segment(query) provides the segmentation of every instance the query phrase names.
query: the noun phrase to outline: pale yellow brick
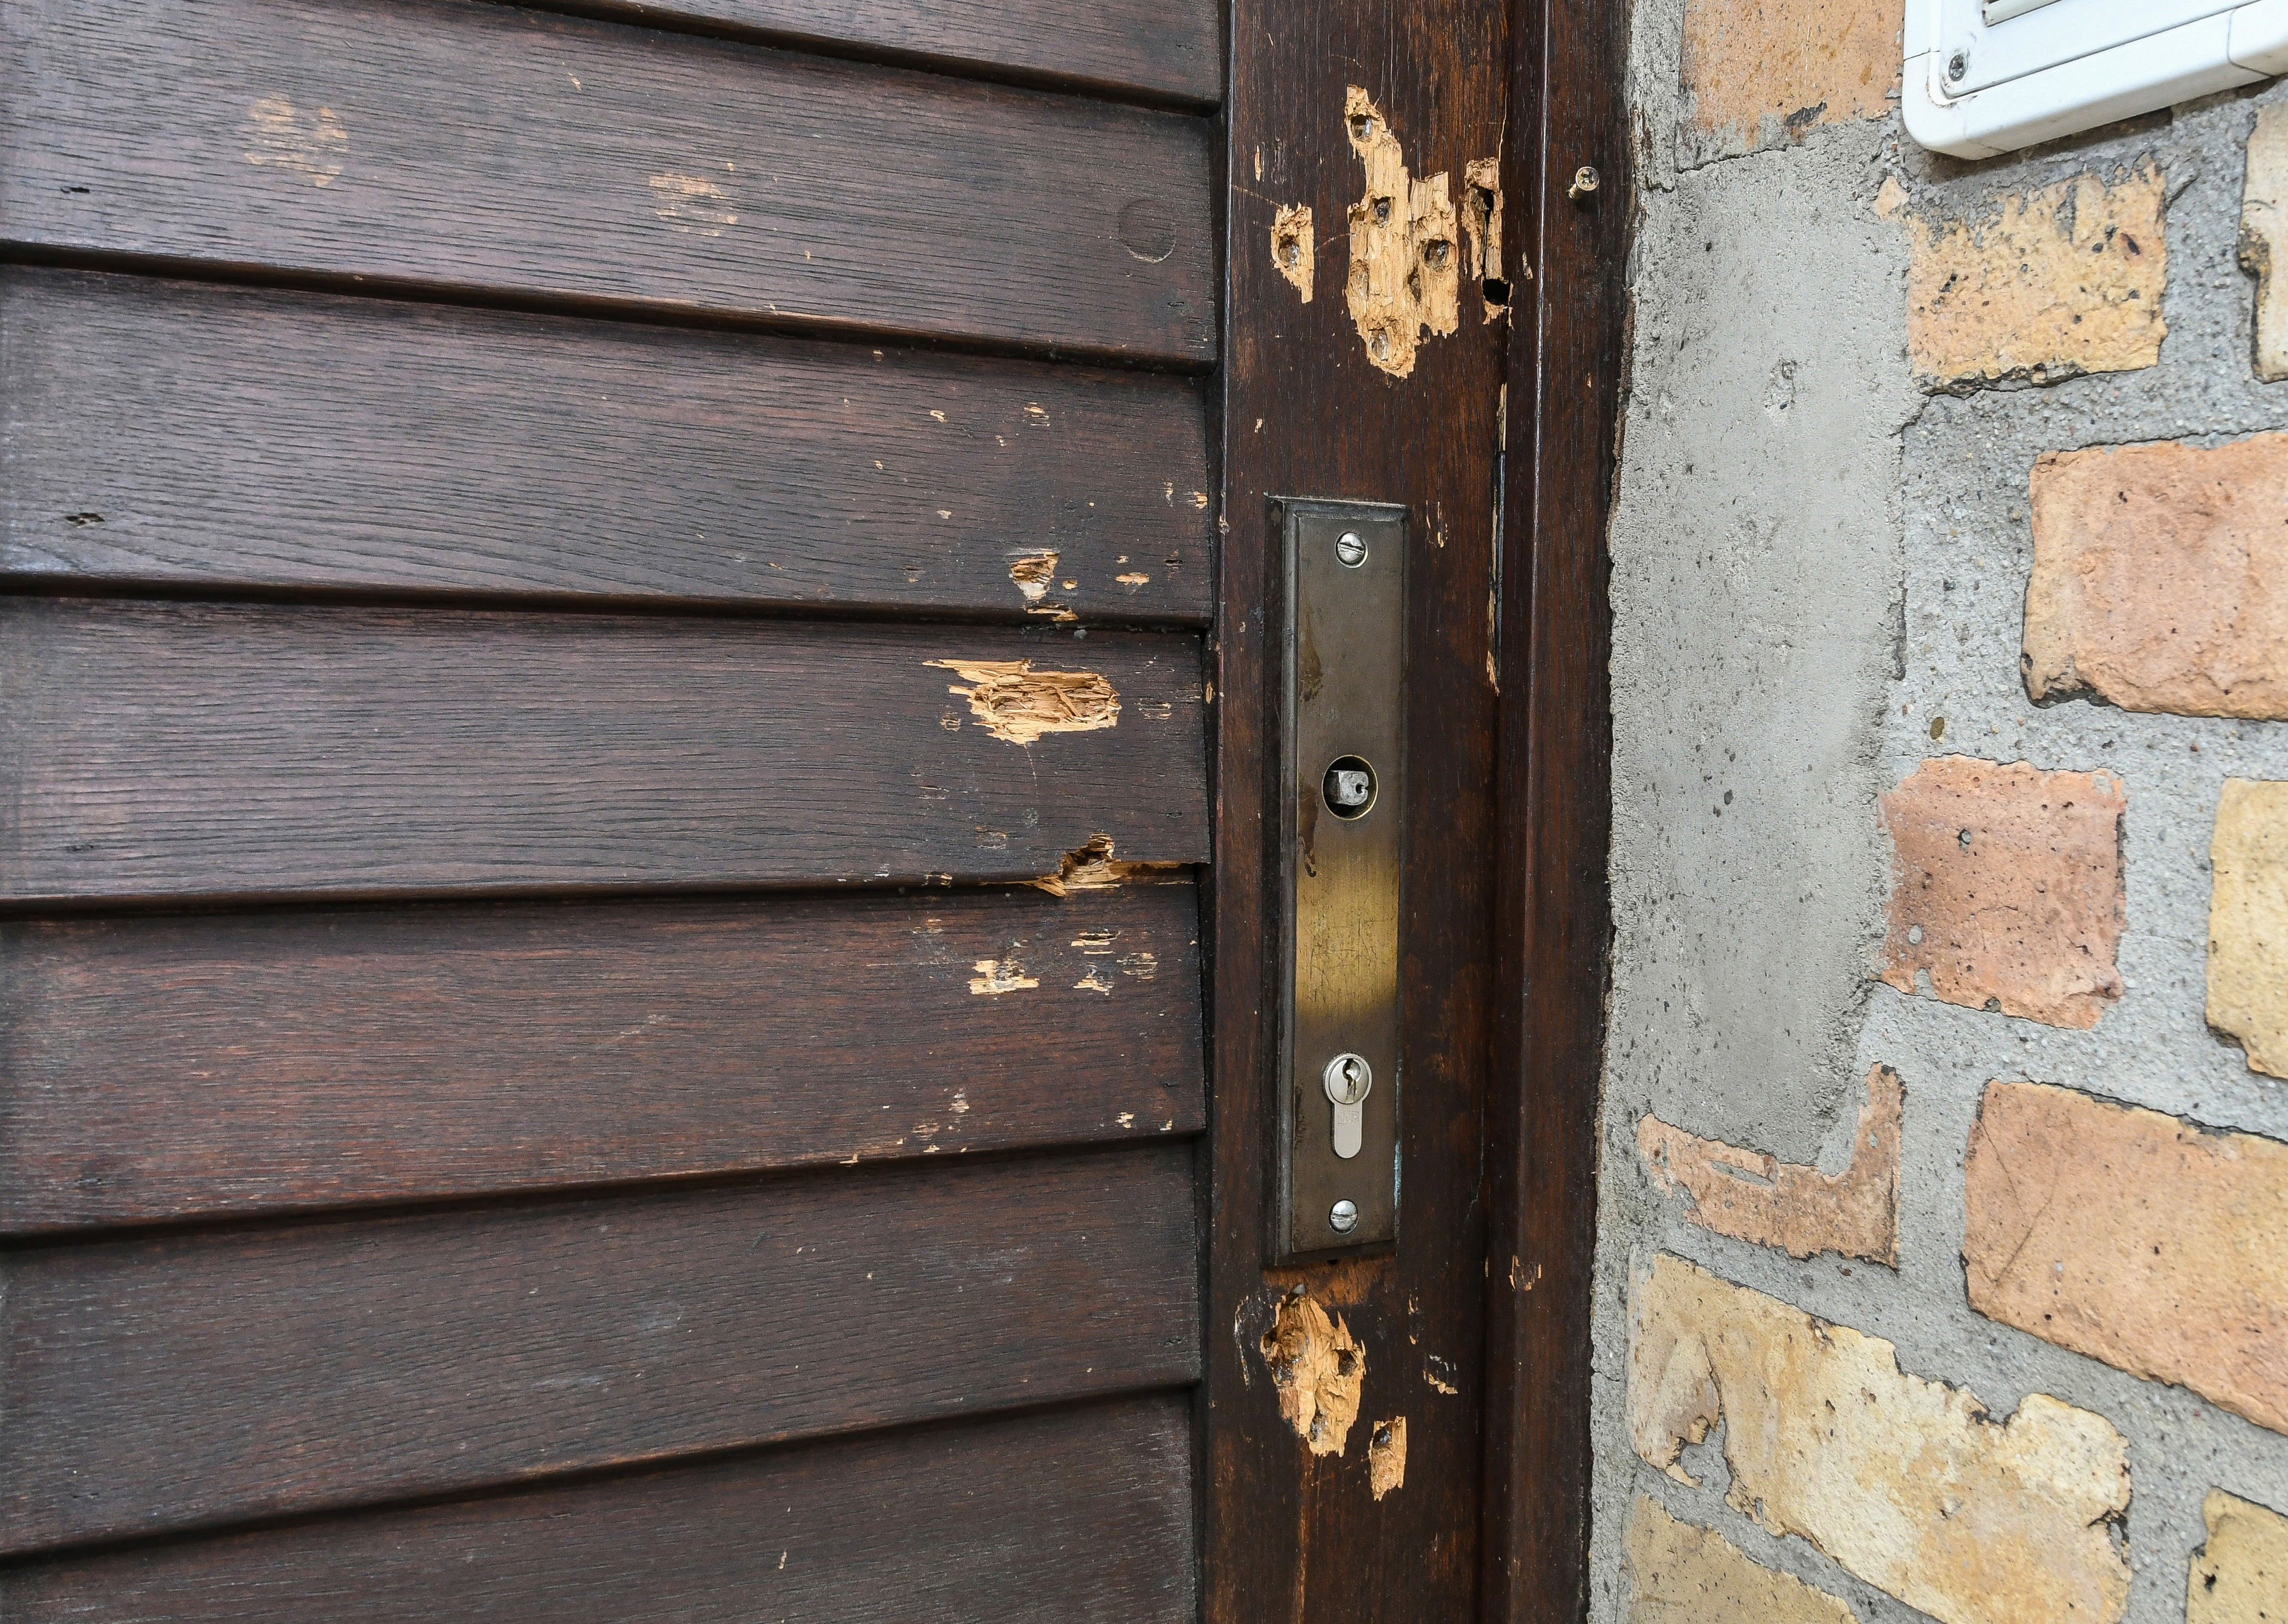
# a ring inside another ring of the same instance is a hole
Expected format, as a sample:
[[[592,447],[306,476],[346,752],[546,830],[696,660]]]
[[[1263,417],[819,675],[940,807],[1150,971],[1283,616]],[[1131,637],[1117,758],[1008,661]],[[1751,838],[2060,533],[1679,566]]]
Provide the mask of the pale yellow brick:
[[[2203,1505],[2208,1539],[2189,1565],[2186,1624],[2282,1624],[2288,1620],[2288,1517],[2220,1491],[2211,1491]]]
[[[2248,1134],[2208,1131],[2157,1112],[2114,1105],[2074,1090],[2030,1082],[1990,1083],[1971,1136],[1966,1164],[1964,1262],[1969,1303],[1982,1313],[2145,1378],[2181,1384],[2260,1424],[2288,1432],[2288,1144]]]
[[[1633,1624],[1855,1624],[1856,1615],[1847,1604],[1800,1580],[1756,1563],[1717,1533],[1677,1520],[1658,1502],[1641,1493],[1634,1503],[1625,1539],[1625,1565],[1632,1592],[1628,1617]]]
[[[2260,109],[2247,148],[2239,252],[2242,265],[2258,278],[2253,329],[2254,368],[2258,376],[2270,382],[2288,377],[2288,106],[2276,104]]]
[[[1913,370],[1927,382],[1941,385],[2021,376],[2042,379],[2148,368],[2157,362],[2166,329],[2161,309],[2165,273],[2163,175],[2149,162],[2109,186],[2090,174],[2004,200],[1992,218],[1921,221],[1911,254],[1908,329]]]
[[[2288,782],[2228,779],[2223,786],[2211,845],[2213,878],[2207,986],[2207,1023],[2242,1042],[2252,1071],[2288,1078]]]
[[[2025,598],[2022,669],[2028,693],[2038,701],[2089,692],[2128,710],[2288,720],[2288,434],[2268,433],[2207,448],[2167,442],[2047,454],[2037,459],[2030,483],[2035,558]]]
[[[1900,71],[1901,14],[1897,4],[1882,0],[1688,0],[1681,67],[1699,129],[1725,138],[1725,147],[1742,151],[1796,138],[1815,125],[1884,116]]]
[[[1628,1404],[1633,1443],[1640,1456],[1688,1485],[1680,1450],[1722,1422],[1730,1504],[1776,1533],[1801,1535],[1847,1570],[1947,1624],[2113,1624],[2126,1606],[2130,1573],[2109,1531],[2130,1502],[2125,1441],[2107,1419],[2038,1393],[2026,1397],[2006,1424],[1996,1425],[1972,1393],[1901,1372],[1893,1343],[1822,1322],[1772,1297],[1725,1281],[1680,1259],[1660,1254],[1633,1274]]]

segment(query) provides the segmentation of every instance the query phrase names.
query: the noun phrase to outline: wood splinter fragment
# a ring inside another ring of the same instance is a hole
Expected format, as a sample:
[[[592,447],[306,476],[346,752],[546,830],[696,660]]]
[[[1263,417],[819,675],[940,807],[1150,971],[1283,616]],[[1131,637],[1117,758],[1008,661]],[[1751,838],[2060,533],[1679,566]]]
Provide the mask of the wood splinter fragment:
[[[1364,1351],[1339,1316],[1331,1318],[1299,1287],[1281,1299],[1273,1329],[1260,1339],[1259,1351],[1270,1370],[1282,1415],[1315,1455],[1342,1454],[1350,1428],[1357,1418],[1366,1365]]]
[[[1279,273],[1298,289],[1302,303],[1310,303],[1315,293],[1315,245],[1313,210],[1306,203],[1281,207],[1271,227],[1273,265]]]
[[[1114,858],[1114,841],[1102,833],[1092,835],[1083,846],[1064,853],[1058,873],[1025,883],[1060,898],[1075,891],[1112,889],[1124,883],[1180,876],[1188,866],[1180,863],[1127,861]]]
[[[970,686],[949,685],[949,693],[965,699],[975,719],[995,738],[1026,747],[1049,733],[1099,730],[1116,726],[1121,707],[1117,693],[1101,674],[1085,671],[1036,671],[1030,659],[1013,661],[931,661],[927,666],[955,671]]]

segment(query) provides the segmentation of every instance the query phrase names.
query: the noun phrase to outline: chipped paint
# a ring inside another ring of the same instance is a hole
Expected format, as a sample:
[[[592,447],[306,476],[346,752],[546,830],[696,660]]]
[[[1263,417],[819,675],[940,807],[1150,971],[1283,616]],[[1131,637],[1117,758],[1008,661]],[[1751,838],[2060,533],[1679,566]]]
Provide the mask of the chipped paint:
[[[1083,978],[1074,984],[1074,990],[1088,990],[1108,995],[1113,990],[1115,983],[1104,976],[1100,969],[1092,965],[1087,968]]]
[[[1055,579],[1056,567],[1061,556],[1058,551],[1051,551],[1041,553],[1021,555],[1013,558],[1009,566],[1009,576],[1028,606],[1029,614],[1067,622],[1077,618],[1076,613],[1066,605],[1046,600],[1046,593]],[[1076,583],[1068,582],[1065,590],[1071,590]]]
[[[1117,583],[1132,590],[1148,583],[1151,578],[1148,574],[1137,572],[1121,574],[1115,578]]]
[[[1084,671],[1036,671],[1030,659],[1013,661],[932,661],[926,665],[954,671],[971,685],[949,687],[949,693],[966,700],[974,718],[997,739],[1027,747],[1046,734],[1110,728],[1116,725],[1121,706],[1116,692],[1101,674]]]
[[[1347,306],[1372,364],[1394,377],[1410,376],[1421,337],[1451,335],[1458,326],[1459,256],[1456,247],[1458,223],[1445,172],[1418,181],[1410,178],[1400,142],[1385,116],[1361,87],[1348,86],[1345,115],[1348,139],[1366,170],[1362,201],[1349,207],[1349,265],[1346,291]]]
[[[1316,247],[1313,210],[1307,203],[1282,206],[1271,226],[1272,261],[1275,270],[1298,290],[1302,303],[1310,303],[1314,296]]]
[[[1341,1454],[1357,1414],[1366,1366],[1365,1353],[1339,1316],[1331,1318],[1299,1287],[1280,1301],[1272,1329],[1260,1339],[1259,1349],[1269,1370],[1283,1417],[1315,1455]]]
[[[655,215],[679,234],[720,238],[726,227],[737,224],[739,218],[720,186],[706,178],[670,170],[653,174],[648,178]]]
[[[1028,976],[1022,964],[1013,955],[1003,960],[984,959],[974,962],[973,967],[976,973],[968,983],[972,994],[997,996],[1019,990],[1035,989],[1041,986],[1037,978]]]
[[[1484,321],[1490,322],[1507,317],[1511,291],[1504,269],[1501,237],[1504,199],[1498,181],[1498,158],[1473,159],[1466,165],[1462,223],[1467,244],[1468,275],[1480,286]],[[1529,279],[1531,271],[1527,267],[1523,278]]]
[[[1388,1493],[1403,1486],[1407,1456],[1407,1421],[1402,1415],[1378,1423],[1372,1433],[1369,1448],[1370,1483],[1374,1499],[1378,1502]]]
[[[306,115],[285,98],[263,98],[253,102],[238,134],[248,143],[243,154],[251,165],[281,170],[301,177],[318,187],[325,187],[341,175],[351,139],[345,124],[330,107],[321,107]]]
[[[1065,853],[1058,873],[1025,883],[1060,898],[1076,891],[1112,889],[1125,883],[1180,876],[1188,866],[1180,863],[1125,861],[1114,858],[1115,844],[1108,835],[1093,834],[1084,845]],[[1132,957],[1151,962],[1152,955],[1132,955],[1119,962],[1125,970]],[[1109,952],[1112,939],[1107,934],[1101,949],[1084,949]]]

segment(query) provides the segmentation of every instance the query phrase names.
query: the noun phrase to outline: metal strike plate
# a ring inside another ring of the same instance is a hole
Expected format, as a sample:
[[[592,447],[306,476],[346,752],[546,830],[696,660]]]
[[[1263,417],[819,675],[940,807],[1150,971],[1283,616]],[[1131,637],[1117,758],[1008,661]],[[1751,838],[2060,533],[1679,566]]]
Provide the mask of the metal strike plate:
[[[1404,801],[1403,708],[1406,510],[1384,504],[1290,499],[1282,503],[1284,588],[1280,827],[1282,893],[1281,1112],[1275,1262],[1389,1247],[1396,1240],[1401,1034],[1399,932]]]

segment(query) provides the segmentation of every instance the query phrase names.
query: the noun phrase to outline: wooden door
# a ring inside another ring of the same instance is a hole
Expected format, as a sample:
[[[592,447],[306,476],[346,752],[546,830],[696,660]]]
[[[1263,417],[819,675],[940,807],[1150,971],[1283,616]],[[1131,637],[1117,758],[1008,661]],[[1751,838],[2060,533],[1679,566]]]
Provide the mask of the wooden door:
[[[1593,642],[1541,641],[1549,583],[1593,569],[1595,494],[1548,527],[1541,345],[1603,317],[1543,310],[1532,245],[1553,240],[1538,47],[1481,0],[7,0],[0,29],[0,1608],[6,1620],[1400,1620],[1525,1615],[1516,1596],[1569,1564],[1579,1475],[1568,1430],[1586,1360],[1577,1302],[1516,1260],[1585,1261],[1585,1176],[1535,1184],[1532,1156],[1579,1156],[1594,1037],[1569,1062],[1560,1132],[1519,1141],[1519,899],[1571,895],[1600,848],[1573,842],[1571,880],[1506,862],[1527,809],[1497,793]],[[1401,1211],[1395,1244],[1276,1261],[1279,498],[1396,503],[1407,526]],[[1311,1349],[1351,1385],[1343,1437],[1299,1422]],[[1558,1411],[1516,1396],[1525,1346],[1558,1350]],[[1555,243],[1588,284],[1606,228]],[[1573,1474],[1521,1492],[1516,1461]],[[1589,491],[1598,450],[1560,471]]]
[[[1192,1398],[1201,1363],[1196,1148],[1205,1118],[1198,873],[1210,854],[1203,632],[1212,621],[1220,20],[1209,0],[965,7],[737,0],[544,12],[428,0],[23,0],[5,7],[0,71],[0,1611],[12,1620],[1188,1618],[1196,1596]]]

